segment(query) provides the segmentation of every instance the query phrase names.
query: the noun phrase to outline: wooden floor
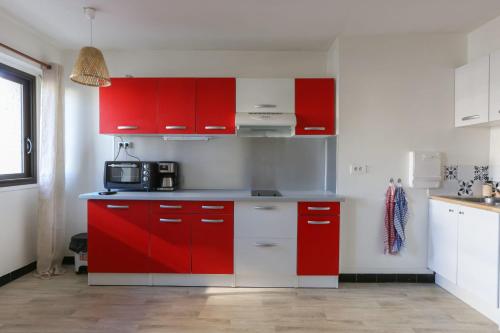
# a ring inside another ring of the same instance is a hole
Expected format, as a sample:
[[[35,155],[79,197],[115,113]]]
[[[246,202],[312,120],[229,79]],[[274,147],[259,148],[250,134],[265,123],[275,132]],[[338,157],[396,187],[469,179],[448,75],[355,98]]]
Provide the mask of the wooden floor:
[[[41,280],[28,275],[0,288],[0,332],[121,332],[198,332],[202,333],[219,332],[331,332],[341,333],[376,332],[412,333],[463,332],[471,333],[498,332],[496,325],[446,292],[432,284],[342,284],[339,290],[311,289],[255,289],[160,287],[90,287],[86,285],[86,276],[78,276],[70,272],[51,280]]]

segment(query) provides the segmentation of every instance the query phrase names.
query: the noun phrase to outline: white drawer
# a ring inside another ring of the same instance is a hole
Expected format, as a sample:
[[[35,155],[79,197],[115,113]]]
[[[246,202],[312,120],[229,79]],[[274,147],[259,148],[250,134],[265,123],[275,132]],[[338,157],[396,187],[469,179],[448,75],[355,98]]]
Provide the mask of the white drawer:
[[[296,239],[276,238],[235,238],[235,274],[250,277],[269,277],[292,276],[296,276],[296,261],[297,243]]]
[[[272,237],[297,238],[297,202],[235,202],[235,207],[234,211],[235,217],[235,237],[243,238],[254,237]]]

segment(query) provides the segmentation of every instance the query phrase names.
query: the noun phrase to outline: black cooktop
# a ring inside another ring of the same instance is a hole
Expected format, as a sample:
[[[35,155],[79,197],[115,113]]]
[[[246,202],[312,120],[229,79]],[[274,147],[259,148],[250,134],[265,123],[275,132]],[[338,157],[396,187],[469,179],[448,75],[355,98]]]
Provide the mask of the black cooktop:
[[[255,196],[270,197],[280,197],[282,196],[280,192],[276,190],[251,190],[251,196]]]

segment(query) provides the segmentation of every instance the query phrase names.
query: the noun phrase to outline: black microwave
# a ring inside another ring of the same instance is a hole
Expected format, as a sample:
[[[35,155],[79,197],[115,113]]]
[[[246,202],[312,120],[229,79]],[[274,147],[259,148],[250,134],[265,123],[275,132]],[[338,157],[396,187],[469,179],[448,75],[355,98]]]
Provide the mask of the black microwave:
[[[157,162],[127,161],[105,161],[104,180],[104,187],[108,190],[146,191],[151,191],[155,190],[158,176],[158,169]]]

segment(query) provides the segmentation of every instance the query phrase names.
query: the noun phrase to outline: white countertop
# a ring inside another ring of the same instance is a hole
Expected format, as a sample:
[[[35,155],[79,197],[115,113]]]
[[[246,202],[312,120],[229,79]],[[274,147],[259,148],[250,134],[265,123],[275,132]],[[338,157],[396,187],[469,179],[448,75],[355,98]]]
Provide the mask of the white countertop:
[[[345,198],[328,191],[280,191],[282,197],[259,197],[251,196],[251,190],[207,190],[179,190],[171,192],[119,192],[113,195],[99,195],[98,192],[84,193],[79,196],[80,199],[89,200],[177,200],[196,201],[200,200],[243,201],[332,201],[343,202]]]

